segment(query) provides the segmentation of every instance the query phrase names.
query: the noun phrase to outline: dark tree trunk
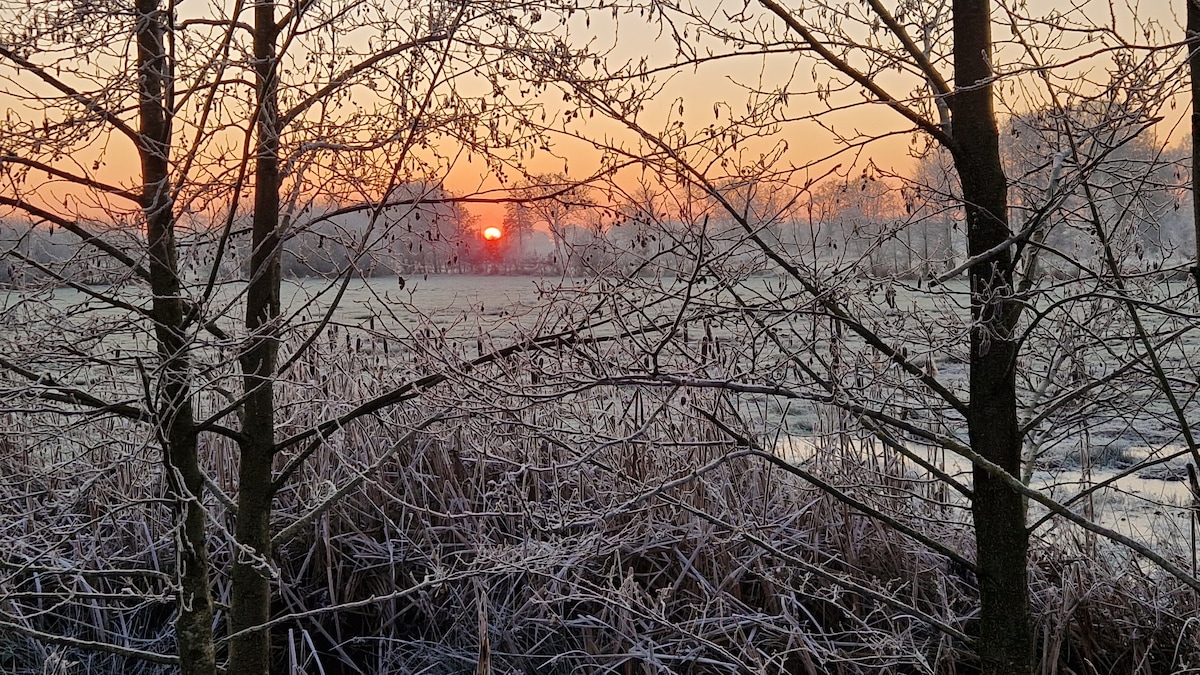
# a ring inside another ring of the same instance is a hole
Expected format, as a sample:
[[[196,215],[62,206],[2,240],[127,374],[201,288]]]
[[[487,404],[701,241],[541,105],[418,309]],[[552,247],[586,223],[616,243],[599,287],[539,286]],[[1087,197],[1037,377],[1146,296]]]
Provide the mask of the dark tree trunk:
[[[158,418],[157,430],[163,450],[166,481],[180,531],[177,541],[176,570],[180,587],[177,603],[176,637],[183,675],[214,675],[216,670],[212,636],[213,610],[206,543],[206,514],[203,504],[203,474],[198,462],[196,433],[191,398],[190,365],[186,315],[178,272],[168,157],[171,140],[169,105],[165,99],[169,90],[167,58],[164,51],[165,17],[158,0],[137,0],[136,27],[138,58],[140,135],[139,150],[143,181],[143,207],[146,220],[153,316],[161,374],[156,411]]]
[[[994,113],[990,66],[991,22],[989,0],[953,0],[955,91],[951,101],[955,164],[961,180],[968,228],[968,254],[975,257],[1001,244],[1011,235],[1007,220],[1006,178],[1000,162],[998,131]],[[974,470],[973,516],[975,525],[981,606],[978,651],[985,674],[1027,675],[1031,672],[1033,651],[1027,571],[1028,538],[1023,497],[978,466]],[[971,334],[970,399],[968,430],[973,450],[1019,478],[1022,442],[1017,420],[1015,366],[1017,347],[1014,333],[1020,309],[1013,296],[1011,252],[1007,249],[970,269],[973,328]]]
[[[241,359],[246,395],[240,454],[238,508],[236,535],[239,550],[233,567],[231,597],[231,629],[237,636],[231,640],[230,672],[240,675],[267,675],[270,661],[270,632],[263,626],[270,619],[270,562],[272,558],[270,520],[273,500],[274,418],[274,377],[277,363],[280,270],[278,228],[279,218],[279,138],[277,96],[276,28],[273,0],[255,0],[254,51],[259,103],[250,279],[247,291],[246,325],[248,337]]]
[[[1196,255],[1196,261],[1192,271],[1200,289],[1200,187],[1196,183],[1197,165],[1197,157],[1200,157],[1200,42],[1196,42],[1200,35],[1200,0],[1185,0],[1187,7],[1186,13],[1187,21],[1186,36],[1188,40],[1192,111],[1191,124],[1191,160],[1193,211]]]

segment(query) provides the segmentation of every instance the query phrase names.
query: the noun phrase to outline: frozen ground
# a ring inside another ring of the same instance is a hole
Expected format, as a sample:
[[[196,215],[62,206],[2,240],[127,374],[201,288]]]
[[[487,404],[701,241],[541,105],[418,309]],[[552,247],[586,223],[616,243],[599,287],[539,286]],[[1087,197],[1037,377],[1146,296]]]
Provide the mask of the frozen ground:
[[[462,275],[416,276],[352,279],[344,285],[315,278],[284,283],[282,307],[300,336],[308,330],[328,330],[327,320],[348,335],[357,335],[356,349],[386,339],[419,340],[433,332],[472,344],[484,336],[494,345],[517,339],[524,331],[555,325],[544,310],[555,288],[584,289],[590,282],[580,279]],[[1190,495],[1185,478],[1186,456],[1155,463],[1180,451],[1179,439],[1162,420],[1170,412],[1160,403],[1152,403],[1128,418],[1096,418],[1084,433],[1068,433],[1038,447],[1031,484],[1060,501],[1068,501],[1100,482],[1110,484],[1072,502],[1072,509],[1093,516],[1100,523],[1148,542],[1160,538],[1177,542],[1190,541],[1189,514]],[[111,354],[112,362],[150,347],[146,335],[134,327],[105,334],[96,327],[120,324],[121,315],[71,289],[58,289],[29,294],[8,291],[0,294],[0,327],[10,355],[57,338],[84,345],[94,354]],[[809,447],[799,455],[811,456],[814,430],[823,426],[813,406],[795,405],[776,422],[793,443]],[[216,321],[237,327],[240,284],[229,284],[217,291],[212,304]],[[911,298],[902,294],[899,304],[933,315],[962,312],[953,306],[953,292],[941,299],[913,293]],[[940,381],[955,389],[965,390],[966,364],[952,354],[936,358]],[[939,458],[949,471],[969,481],[969,464],[958,457]],[[95,376],[95,366],[61,366],[78,381]],[[559,295],[559,310],[586,307],[588,295],[575,298]],[[753,292],[787,292],[766,280],[752,280]],[[337,293],[343,294],[333,313],[327,313]],[[1089,446],[1089,461],[1082,461],[1079,448]],[[673,306],[667,303],[659,310],[668,317]],[[54,364],[47,361],[39,365],[53,371]],[[1030,519],[1040,517],[1035,508]]]

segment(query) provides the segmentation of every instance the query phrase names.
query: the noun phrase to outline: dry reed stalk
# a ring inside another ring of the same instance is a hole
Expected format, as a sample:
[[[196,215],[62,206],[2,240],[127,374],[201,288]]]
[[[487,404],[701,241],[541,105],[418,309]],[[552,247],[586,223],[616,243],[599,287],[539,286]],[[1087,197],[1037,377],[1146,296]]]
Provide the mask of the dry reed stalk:
[[[295,662],[319,668],[342,661],[394,672],[446,672],[479,669],[486,655],[494,672],[760,672],[956,672],[972,667],[966,643],[915,618],[920,613],[957,630],[969,631],[976,592],[969,570],[761,457],[747,456],[692,408],[718,410],[729,401],[690,391],[686,407],[675,392],[640,388],[626,399],[584,392],[549,396],[534,406],[519,393],[477,389],[487,372],[428,391],[422,404],[406,404],[354,422],[325,442],[277,499],[279,524],[293,522],[328,502],[321,517],[278,550],[282,621]],[[14,545],[0,563],[0,611],[44,633],[104,636],[136,649],[168,653],[170,636],[160,631],[169,598],[169,519],[154,501],[160,487],[152,446],[75,441],[89,450],[87,471],[61,451],[48,451],[47,426],[25,419],[28,436],[9,435],[0,447],[0,517]],[[1071,564],[1082,552],[1066,540],[1039,543],[1033,574],[1047,672],[1080,671],[1086,661],[1180,669],[1197,643],[1192,595],[1107,546],[1098,548],[1099,565]],[[837,449],[797,460],[829,486],[970,558],[972,545],[961,503],[946,498],[945,484],[916,472],[886,449],[853,443],[843,417],[827,414]],[[289,411],[284,433],[336,415],[371,393],[356,368],[386,380],[387,370],[353,351],[321,360],[329,378],[323,386],[297,380],[280,387],[281,409]],[[216,485],[233,495],[234,444],[213,438],[204,452]],[[87,653],[90,667],[154,670],[142,662],[65,646],[70,660]],[[451,403],[461,412],[394,447],[431,412]],[[38,667],[49,659],[21,641],[5,640],[23,666]],[[217,530],[213,539],[214,565],[229,560],[227,535]],[[129,576],[78,577],[85,569],[132,568]],[[107,439],[133,435],[135,430],[113,422],[104,432]],[[451,363],[433,345],[420,357],[441,366]],[[229,522],[225,506],[212,499],[214,522]],[[120,606],[101,596],[123,594],[132,602]],[[27,614],[37,587],[40,614]],[[339,486],[358,486],[330,503]]]

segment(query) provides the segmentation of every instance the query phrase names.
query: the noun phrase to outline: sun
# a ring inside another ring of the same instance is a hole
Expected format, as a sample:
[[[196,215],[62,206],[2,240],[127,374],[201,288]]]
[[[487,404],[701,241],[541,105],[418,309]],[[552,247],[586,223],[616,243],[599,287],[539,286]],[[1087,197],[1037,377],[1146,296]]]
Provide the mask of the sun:
[[[483,232],[483,236],[485,240],[492,241],[499,240],[503,235],[502,231],[498,228],[493,226],[491,227],[487,227]]]

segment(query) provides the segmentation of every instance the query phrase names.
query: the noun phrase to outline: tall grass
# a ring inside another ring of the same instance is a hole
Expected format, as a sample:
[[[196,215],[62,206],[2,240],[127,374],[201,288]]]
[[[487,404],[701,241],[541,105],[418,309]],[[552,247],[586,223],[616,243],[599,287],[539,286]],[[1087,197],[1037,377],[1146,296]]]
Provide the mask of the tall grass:
[[[806,473],[836,488],[837,496],[771,462],[694,413],[698,410],[737,412],[720,394],[636,387],[577,387],[568,370],[519,392],[487,383],[512,382],[521,368],[508,363],[464,373],[413,401],[349,424],[327,440],[277,498],[276,530],[302,522],[275,553],[279,672],[474,673],[482,661],[495,673],[967,673],[977,670],[969,643],[978,609],[972,569],[847,504],[856,500],[972,560],[972,536],[963,502],[898,455],[865,441],[818,443],[812,455],[797,459]],[[88,642],[171,655],[173,535],[160,477],[158,450],[138,427],[111,418],[73,420],[49,414],[7,416],[0,456],[0,621],[0,671],[18,673],[168,673],[171,666],[92,648]],[[1171,673],[1200,665],[1195,595],[1116,548],[1063,536],[1036,543],[1031,571],[1043,673]],[[349,408],[398,376],[395,360],[427,355],[385,356],[337,342],[295,370],[279,394],[285,435]],[[227,605],[232,515],[216,494],[209,496],[217,599]],[[231,497],[237,457],[232,443],[205,435],[203,453],[216,487]],[[418,434],[411,431],[443,409],[453,411]],[[330,502],[352,480],[358,487]],[[222,610],[215,633],[225,632]]]

